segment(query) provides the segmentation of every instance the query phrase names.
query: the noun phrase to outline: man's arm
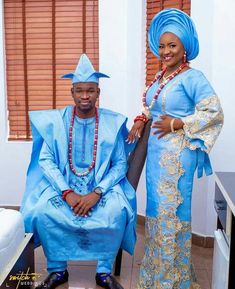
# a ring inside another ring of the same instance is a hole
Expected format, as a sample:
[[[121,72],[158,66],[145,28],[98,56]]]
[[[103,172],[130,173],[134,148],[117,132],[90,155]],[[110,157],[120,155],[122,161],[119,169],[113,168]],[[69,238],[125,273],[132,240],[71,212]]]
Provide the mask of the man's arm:
[[[39,157],[39,165],[44,175],[50,183],[53,188],[60,194],[64,191],[70,189],[63,175],[59,169],[58,165],[57,165],[55,160],[54,153],[44,141]]]
[[[44,142],[42,146],[42,147],[39,158],[39,165],[42,170],[44,175],[50,183],[53,188],[60,194],[62,195],[64,191],[70,190],[69,194],[67,195],[65,199],[68,204],[71,208],[75,208],[76,206],[79,202],[81,198],[81,196],[72,191],[66,181],[57,164],[55,160],[54,154],[53,152],[45,142]]]

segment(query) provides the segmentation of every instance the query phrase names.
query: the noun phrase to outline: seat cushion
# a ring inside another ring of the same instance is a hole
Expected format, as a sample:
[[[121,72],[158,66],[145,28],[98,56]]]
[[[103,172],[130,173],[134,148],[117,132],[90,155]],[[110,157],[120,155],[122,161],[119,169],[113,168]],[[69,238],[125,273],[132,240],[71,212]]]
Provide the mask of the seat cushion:
[[[21,242],[23,241],[25,233],[23,217],[22,217],[21,213],[15,210],[9,209],[0,208],[0,218],[1,222],[0,233],[0,273],[5,266],[6,266],[13,256]]]

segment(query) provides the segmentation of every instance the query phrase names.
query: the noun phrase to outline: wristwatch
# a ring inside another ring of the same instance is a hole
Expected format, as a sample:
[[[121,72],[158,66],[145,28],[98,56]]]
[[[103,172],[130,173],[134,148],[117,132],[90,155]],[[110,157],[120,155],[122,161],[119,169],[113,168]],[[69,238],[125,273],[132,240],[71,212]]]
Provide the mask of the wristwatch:
[[[103,193],[100,187],[98,187],[94,189],[94,191],[98,196],[99,194],[100,199],[101,198]]]

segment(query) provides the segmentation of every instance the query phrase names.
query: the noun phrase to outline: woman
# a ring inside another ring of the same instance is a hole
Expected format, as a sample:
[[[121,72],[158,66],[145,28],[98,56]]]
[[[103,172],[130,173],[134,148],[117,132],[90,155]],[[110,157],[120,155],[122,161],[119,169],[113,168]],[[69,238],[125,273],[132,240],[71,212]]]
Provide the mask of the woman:
[[[137,288],[146,289],[173,289],[200,288],[193,275],[191,261],[191,197],[194,173],[198,166],[198,177],[202,176],[203,168],[208,176],[212,172],[208,155],[221,129],[223,122],[223,113],[217,96],[203,73],[190,67],[188,62],[198,56],[199,48],[197,33],[190,17],[182,11],[175,9],[166,9],[157,14],[152,20],[149,30],[149,39],[150,49],[162,62],[165,68],[158,73],[143,95],[143,114],[137,117],[128,137],[128,142],[133,142],[136,137],[140,137],[144,126],[148,119],[152,117],[152,126],[148,142],[146,177],[147,181],[147,196],[145,253],[140,270],[140,276]]]

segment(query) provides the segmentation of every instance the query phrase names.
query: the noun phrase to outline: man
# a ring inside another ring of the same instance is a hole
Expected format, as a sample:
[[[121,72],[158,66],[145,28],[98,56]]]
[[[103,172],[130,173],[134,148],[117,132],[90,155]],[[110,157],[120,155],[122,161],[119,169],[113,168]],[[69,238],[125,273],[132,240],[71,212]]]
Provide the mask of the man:
[[[72,79],[72,87],[71,91],[75,106],[68,106],[61,110],[55,110],[31,112],[30,116],[33,138],[33,146],[31,160],[27,175],[26,191],[23,200],[21,210],[25,220],[26,232],[34,232],[36,246],[42,244],[47,260],[47,267],[49,275],[36,289],[46,288],[51,289],[68,281],[67,260],[97,260],[97,266],[96,283],[103,288],[118,289],[123,288],[111,274],[112,268],[118,249],[122,247],[132,255],[135,243],[135,194],[132,188],[126,180],[127,163],[124,142],[127,134],[126,127],[126,117],[105,109],[97,109],[95,105],[100,93],[98,83],[100,77],[109,77],[106,75],[95,71],[88,57],[83,53],[75,72],[64,75],[63,77]]]

